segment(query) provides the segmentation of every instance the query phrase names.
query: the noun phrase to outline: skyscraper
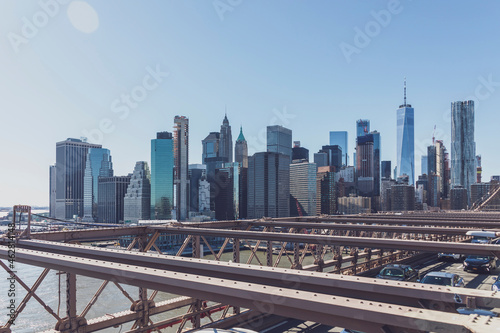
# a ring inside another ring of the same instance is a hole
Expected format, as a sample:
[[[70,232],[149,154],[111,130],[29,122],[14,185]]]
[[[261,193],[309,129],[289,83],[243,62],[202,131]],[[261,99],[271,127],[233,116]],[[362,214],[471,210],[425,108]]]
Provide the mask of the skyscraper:
[[[323,167],[318,167],[316,180],[317,184],[316,203],[316,215],[326,214],[328,215],[332,215],[336,214],[337,208],[337,195],[335,177],[335,168],[331,166],[325,166]]]
[[[233,161],[233,149],[232,136],[231,127],[228,120],[227,115],[225,115],[220,131],[220,146],[219,155],[226,158],[226,162],[230,162],[229,163]]]
[[[172,133],[166,132],[159,132],[156,139],[151,139],[151,197],[150,201],[151,205],[151,209],[150,218],[156,220],[164,220],[173,218],[171,214],[173,207],[174,193],[174,146]]]
[[[192,212],[200,212],[199,208],[200,182],[202,180],[206,180],[206,165],[200,164],[190,164],[189,167],[190,191],[190,206],[189,210]]]
[[[422,155],[421,158],[421,175],[426,174],[428,174],[428,155]]]
[[[329,144],[332,145],[339,145],[342,151],[342,164],[346,166],[349,165],[348,150],[348,132],[346,131],[330,131],[330,140]]]
[[[311,163],[304,161],[290,164],[290,199],[291,197],[290,208],[291,216],[310,216],[316,214],[316,201],[317,187],[316,180],[317,168],[315,163]]]
[[[188,160],[189,138],[189,119],[184,116],[175,116],[174,121],[174,131],[173,135],[174,139],[174,182],[176,190],[176,209],[177,219],[180,221],[186,220],[188,216],[189,198]]]
[[[55,218],[56,206],[56,167],[55,165],[51,165],[49,169],[49,217]]]
[[[99,194],[98,201],[98,223],[122,223],[124,220],[124,198],[131,179],[131,173],[127,176],[98,177],[98,190]]]
[[[357,137],[366,135],[366,134],[370,133],[370,120],[364,119],[360,119],[356,121],[356,135]]]
[[[309,151],[307,148],[301,147],[300,142],[301,141],[294,141],[293,147],[292,150],[292,161],[297,160],[304,160],[309,161]]]
[[[140,220],[149,220],[151,215],[151,177],[149,168],[147,162],[143,161],[136,162],[132,176],[124,198],[124,222],[136,223]]]
[[[374,195],[376,196],[380,196],[381,176],[381,137],[380,132],[376,131],[373,131],[369,134],[373,135],[373,139],[374,145],[373,149],[374,151],[373,155],[374,161]]]
[[[365,197],[370,197],[374,196],[375,177],[374,156],[374,138],[373,134],[365,134],[367,135],[357,137],[356,156],[356,179],[358,186],[359,195]]]
[[[468,101],[462,101],[452,102],[451,107],[451,130],[452,134],[451,143],[451,180],[452,188],[461,185],[467,192],[470,203],[470,185],[476,182],[475,153],[474,128],[474,102],[470,100]]]
[[[56,143],[56,209],[55,216],[59,219],[71,219],[75,216],[82,217],[84,213],[84,177],[88,148],[102,148],[102,145],[92,144],[88,143],[79,139],[69,138],[67,140]]]
[[[400,105],[397,111],[397,176],[401,176],[405,174],[409,176],[409,185],[414,185],[414,179],[415,168],[414,157],[414,110],[411,105],[406,103],[406,81],[405,79],[404,88],[404,104]]]
[[[289,156],[290,162],[292,157],[292,132],[291,130],[279,125],[275,125],[273,126],[267,126],[267,151],[270,152],[280,153]]]
[[[218,190],[215,197],[215,215],[217,220],[237,220],[240,216],[239,210],[240,206],[240,187],[239,189],[240,181],[240,172],[241,168],[240,164],[236,162],[237,163],[225,163],[223,167],[216,170],[215,178],[218,185]]]
[[[328,158],[328,166],[334,166],[337,173],[340,170],[342,166],[342,151],[340,146],[338,145],[328,145],[326,146],[322,146],[322,149],[319,151],[326,153]]]
[[[286,217],[290,216],[290,182],[290,157],[286,155],[273,152],[259,152],[249,157],[248,180],[248,197],[247,218],[276,217]]]
[[[382,178],[391,179],[391,161],[381,161],[381,176]]]
[[[248,168],[248,149],[247,142],[242,132],[242,127],[240,127],[240,133],[236,141],[235,148],[235,162],[239,162],[244,168]]]
[[[83,220],[89,222],[93,222],[97,220],[98,190],[98,181],[99,177],[112,177],[113,173],[112,162],[110,152],[108,149],[100,148],[88,148],[84,178],[84,215]]]

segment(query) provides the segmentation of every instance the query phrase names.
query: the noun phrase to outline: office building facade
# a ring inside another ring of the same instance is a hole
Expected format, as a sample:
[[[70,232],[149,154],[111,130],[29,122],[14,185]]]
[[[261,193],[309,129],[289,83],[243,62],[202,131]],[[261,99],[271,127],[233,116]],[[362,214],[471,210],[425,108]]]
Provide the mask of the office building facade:
[[[348,143],[348,132],[346,131],[330,131],[329,136],[329,144],[332,145],[337,145],[341,148],[342,152],[342,163],[345,167],[349,165]]]
[[[56,185],[57,187],[56,179],[57,175],[56,174],[56,165],[51,165],[49,168],[49,217],[55,218],[56,206]]]
[[[316,164],[305,161],[303,162],[292,163],[290,166],[290,195],[291,200],[290,205],[290,212],[292,216],[312,216],[316,214],[316,202],[317,186],[316,179],[317,169]]]
[[[337,191],[335,179],[335,168],[331,166],[327,166],[325,167],[318,167],[317,171],[316,180],[316,184],[317,188],[316,193],[316,215],[326,214],[327,215],[332,215],[336,214],[337,210]]]
[[[175,196],[176,202],[175,206],[176,212],[176,216],[179,221],[183,221],[187,219],[189,206],[189,188],[188,167],[189,155],[188,157],[189,149],[189,119],[184,116],[175,116],[174,121],[173,143],[174,145],[174,182],[176,194]]]
[[[98,177],[112,177],[113,173],[112,162],[110,152],[108,149],[100,148],[89,148],[86,161],[86,165],[84,177],[84,214],[83,221],[89,222],[93,222],[97,220],[98,190]]]
[[[226,162],[233,163],[233,149],[232,134],[231,127],[228,120],[227,115],[225,115],[220,131],[220,146],[219,148],[220,152],[220,156],[226,158]]]
[[[151,140],[151,200],[150,198],[151,207],[150,218],[154,220],[167,220],[172,218],[172,210],[174,206],[174,142],[172,133],[168,132],[159,132],[156,139]]]
[[[452,133],[451,144],[451,181],[452,187],[461,186],[468,192],[468,201],[470,201],[470,185],[476,182],[475,152],[474,129],[474,101],[471,100],[467,101],[462,101],[452,102],[451,107],[451,129]]]
[[[138,223],[139,220],[149,220],[151,215],[151,176],[149,167],[147,162],[143,161],[138,161],[135,166],[124,199],[124,219],[125,223]]]
[[[98,223],[123,223],[124,219],[124,200],[128,187],[130,183],[131,175],[126,176],[99,177],[98,182],[98,189],[99,193],[98,202]]]
[[[292,132],[291,130],[280,125],[276,125],[272,126],[267,126],[267,151],[269,152],[280,153],[289,156],[289,160],[291,161],[292,155]]]
[[[290,156],[273,152],[261,152],[249,157],[248,180],[248,193],[247,218],[275,217],[285,217],[290,216]]]
[[[406,103],[406,81],[405,84],[405,91],[404,104],[400,105],[397,111],[397,176],[401,176],[405,174],[409,176],[409,185],[413,185],[415,180],[414,143],[414,110],[411,105]]]
[[[59,219],[71,219],[75,217],[83,217],[84,211],[84,178],[87,155],[90,148],[103,148],[100,145],[88,143],[79,139],[69,138],[67,140],[56,143],[56,192],[55,217]]]
[[[235,162],[239,162],[243,168],[248,168],[248,147],[247,142],[244,136],[242,131],[242,127],[240,127],[240,132],[235,144]]]

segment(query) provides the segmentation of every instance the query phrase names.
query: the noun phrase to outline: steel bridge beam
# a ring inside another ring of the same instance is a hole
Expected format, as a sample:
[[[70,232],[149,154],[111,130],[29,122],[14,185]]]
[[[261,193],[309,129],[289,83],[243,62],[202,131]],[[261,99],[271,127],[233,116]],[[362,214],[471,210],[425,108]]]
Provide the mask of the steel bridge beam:
[[[420,307],[424,301],[429,308],[451,311],[455,311],[456,306],[463,306],[468,298],[475,298],[477,306],[488,308],[500,308],[500,298],[495,292],[464,288],[457,288],[406,282],[401,282],[353,276],[303,271],[290,269],[232,263],[194,258],[162,255],[152,253],[134,252],[113,249],[97,248],[79,245],[37,241],[20,240],[18,245],[23,248],[85,258],[159,269],[181,273],[198,274],[215,278],[226,278],[237,281],[280,287],[290,287],[294,289],[369,300],[392,303],[407,306]]]
[[[157,231],[173,234],[185,234],[233,238],[284,242],[329,245],[339,245],[355,247],[361,247],[381,249],[391,249],[430,252],[440,252],[466,254],[489,255],[500,257],[500,246],[488,244],[478,244],[447,242],[412,240],[388,239],[380,239],[361,237],[355,237],[335,236],[311,234],[294,234],[252,231],[214,229],[192,228],[161,226],[151,226],[150,229]]]
[[[469,316],[368,301],[291,289],[209,277],[115,263],[22,249],[17,249],[16,259],[20,262],[102,279],[193,297],[216,301],[283,316],[318,322],[330,326],[342,326],[370,333],[388,329],[388,322],[400,332],[416,332],[429,331],[452,332],[481,332],[492,331],[500,327],[500,318],[485,318],[483,322]],[[7,248],[3,246],[0,249],[0,258],[7,259]]]

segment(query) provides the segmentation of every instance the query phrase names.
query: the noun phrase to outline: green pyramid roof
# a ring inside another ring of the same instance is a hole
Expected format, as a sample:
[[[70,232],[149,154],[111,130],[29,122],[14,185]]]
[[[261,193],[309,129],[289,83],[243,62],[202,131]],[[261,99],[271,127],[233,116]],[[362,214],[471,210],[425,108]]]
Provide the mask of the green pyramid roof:
[[[237,141],[246,141],[242,131],[242,127],[240,125],[240,133],[237,139]]]

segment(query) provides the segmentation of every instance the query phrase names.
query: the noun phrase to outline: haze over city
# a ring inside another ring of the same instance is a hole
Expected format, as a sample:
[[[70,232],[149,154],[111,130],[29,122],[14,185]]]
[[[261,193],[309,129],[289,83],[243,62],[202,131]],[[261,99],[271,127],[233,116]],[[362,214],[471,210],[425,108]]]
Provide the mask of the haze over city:
[[[137,160],[150,161],[150,141],[160,131],[172,131],[174,115],[188,116],[190,124],[189,163],[201,163],[201,141],[209,132],[218,130],[226,112],[236,138],[242,125],[250,155],[266,149],[266,126],[278,124],[293,130],[293,139],[314,153],[329,142],[329,131],[349,131],[349,156],[354,152],[356,119],[370,119],[372,129],[381,132],[381,160],[390,160],[396,165],[396,110],[403,102],[403,79],[407,78],[407,100],[415,108],[415,173],[420,175],[420,157],[434,136],[450,148],[450,105],[452,101],[475,100],[475,152],[482,156],[483,179],[499,173],[498,167],[496,113],[499,104],[500,70],[498,63],[498,3],[461,1],[438,3],[428,1],[314,2],[215,1],[211,2],[115,1],[27,1],[3,0],[0,15],[0,47],[2,130],[0,135],[3,155],[0,207],[19,203],[48,206],[49,166],[55,163],[55,143],[70,138],[84,137],[111,150],[115,175],[131,173]]]

